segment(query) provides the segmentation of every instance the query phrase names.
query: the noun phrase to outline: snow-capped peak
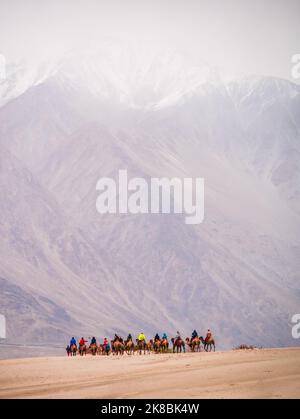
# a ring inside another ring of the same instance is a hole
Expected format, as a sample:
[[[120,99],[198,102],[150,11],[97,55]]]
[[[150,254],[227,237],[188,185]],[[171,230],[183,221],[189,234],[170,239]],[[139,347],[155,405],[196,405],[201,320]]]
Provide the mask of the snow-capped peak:
[[[96,46],[87,46],[84,51],[73,51],[61,57],[49,60],[43,59],[38,62],[28,59],[17,64],[7,64],[7,78],[0,83],[0,107],[7,103],[12,99],[22,94],[31,87],[44,82],[50,77],[55,76],[58,82],[77,90],[84,90],[105,101],[123,103],[132,108],[161,108],[171,106],[200,91],[202,86],[206,84],[221,85],[227,84],[228,78],[225,71],[212,67],[200,59],[192,56],[181,50],[162,46],[144,45],[143,49],[138,43],[124,44],[108,41]],[[290,98],[298,94],[299,90],[296,85],[287,81],[263,77],[248,77],[228,83],[228,92],[239,101],[252,92],[256,95],[276,96],[280,95]]]

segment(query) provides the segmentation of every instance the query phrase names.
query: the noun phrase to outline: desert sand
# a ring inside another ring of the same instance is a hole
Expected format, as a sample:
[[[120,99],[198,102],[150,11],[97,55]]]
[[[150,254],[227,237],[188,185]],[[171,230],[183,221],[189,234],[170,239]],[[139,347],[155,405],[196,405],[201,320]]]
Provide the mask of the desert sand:
[[[4,360],[0,361],[0,398],[192,398],[300,398],[300,348],[290,348],[286,349],[267,349],[247,351],[232,351],[226,352],[146,355],[98,357],[58,357]]]

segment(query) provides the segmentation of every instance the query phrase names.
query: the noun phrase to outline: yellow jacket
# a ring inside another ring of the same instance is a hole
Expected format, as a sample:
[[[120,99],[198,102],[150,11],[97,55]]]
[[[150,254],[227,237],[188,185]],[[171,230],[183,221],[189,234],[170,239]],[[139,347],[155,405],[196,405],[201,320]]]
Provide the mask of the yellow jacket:
[[[140,341],[144,341],[142,340],[146,341],[146,338],[144,334],[142,333],[138,336],[138,340]]]

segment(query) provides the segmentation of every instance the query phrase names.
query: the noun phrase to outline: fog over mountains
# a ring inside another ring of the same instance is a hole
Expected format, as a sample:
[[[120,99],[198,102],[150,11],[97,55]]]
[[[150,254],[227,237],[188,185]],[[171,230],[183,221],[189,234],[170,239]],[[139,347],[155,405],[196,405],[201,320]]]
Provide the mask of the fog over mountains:
[[[284,80],[265,77],[251,77],[225,83],[214,69],[177,51],[139,52],[132,48],[112,53],[108,47],[95,54],[71,55],[54,64],[29,71],[19,66],[11,69],[6,80],[0,82],[0,306],[7,319],[8,342],[42,343],[63,342],[71,335],[97,336],[144,331],[149,337],[158,331],[173,335],[178,329],[187,337],[195,327],[202,335],[210,326],[216,335],[217,347],[226,348],[243,343],[268,346],[297,345],[291,334],[291,316],[299,311],[300,301],[299,275],[300,267],[300,86]],[[205,219],[201,225],[186,225],[182,215],[100,215],[96,210],[96,182],[103,176],[117,177],[118,169],[128,169],[129,176],[154,177],[205,177]]]

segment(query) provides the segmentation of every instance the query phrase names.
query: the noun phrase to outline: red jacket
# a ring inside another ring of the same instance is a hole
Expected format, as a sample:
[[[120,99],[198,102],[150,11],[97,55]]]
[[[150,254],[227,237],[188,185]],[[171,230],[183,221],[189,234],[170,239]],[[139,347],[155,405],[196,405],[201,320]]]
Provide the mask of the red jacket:
[[[82,338],[79,342],[80,347],[81,346],[85,345],[86,342],[87,344],[87,341],[83,339]]]

